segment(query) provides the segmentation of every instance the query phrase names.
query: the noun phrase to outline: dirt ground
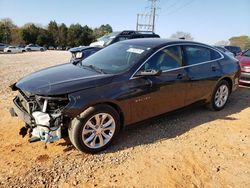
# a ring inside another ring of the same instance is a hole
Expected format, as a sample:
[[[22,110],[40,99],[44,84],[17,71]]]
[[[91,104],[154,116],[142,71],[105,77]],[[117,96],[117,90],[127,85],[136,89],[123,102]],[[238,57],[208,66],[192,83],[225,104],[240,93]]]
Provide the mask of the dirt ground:
[[[0,187],[123,187],[242,187],[250,187],[250,87],[240,87],[238,91],[232,94],[230,99],[224,110],[219,112],[212,112],[201,106],[195,106],[151,120],[147,121],[135,126],[128,127],[108,150],[99,154],[93,155],[81,153],[74,148],[66,138],[48,145],[46,150],[43,143],[39,142],[31,144],[28,143],[28,137],[22,138],[19,134],[19,129],[23,126],[23,122],[17,118],[12,118],[8,111],[15,93],[10,91],[8,86],[23,76],[42,68],[66,62],[71,58],[69,52],[48,51],[18,54],[0,54],[0,152]]]

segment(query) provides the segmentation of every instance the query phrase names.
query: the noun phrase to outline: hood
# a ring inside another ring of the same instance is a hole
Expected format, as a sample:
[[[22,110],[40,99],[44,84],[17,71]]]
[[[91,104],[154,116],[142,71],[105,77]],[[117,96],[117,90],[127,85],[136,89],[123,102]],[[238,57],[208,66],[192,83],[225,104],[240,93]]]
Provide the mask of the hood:
[[[111,82],[112,76],[108,74],[104,74],[98,73],[93,70],[86,68],[81,67],[68,63],[44,69],[37,72],[31,74],[23,78],[15,84],[15,87],[22,90],[33,94],[50,96],[66,94],[81,90],[106,84]]]

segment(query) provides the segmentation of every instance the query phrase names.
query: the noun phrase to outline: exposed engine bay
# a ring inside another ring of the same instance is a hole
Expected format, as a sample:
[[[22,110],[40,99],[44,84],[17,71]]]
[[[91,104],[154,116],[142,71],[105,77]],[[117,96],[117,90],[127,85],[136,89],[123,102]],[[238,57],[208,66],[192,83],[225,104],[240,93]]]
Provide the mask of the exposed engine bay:
[[[14,104],[14,108],[11,109],[11,114],[16,117],[17,115],[25,121],[26,125],[21,131],[23,136],[27,133],[26,129],[30,129],[30,142],[40,141],[47,142],[52,142],[57,140],[61,138],[61,130],[64,123],[65,119],[62,113],[63,110],[68,103],[68,99],[67,96],[59,96],[53,97],[33,95],[29,93],[19,90],[18,95],[13,99]]]

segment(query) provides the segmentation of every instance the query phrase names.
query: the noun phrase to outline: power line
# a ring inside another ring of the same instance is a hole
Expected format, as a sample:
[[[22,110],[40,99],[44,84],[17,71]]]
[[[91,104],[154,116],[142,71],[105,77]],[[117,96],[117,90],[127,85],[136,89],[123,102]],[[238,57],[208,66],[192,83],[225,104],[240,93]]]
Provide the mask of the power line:
[[[192,0],[184,4],[178,8],[173,11],[172,11],[165,15],[167,16],[171,15],[186,7],[193,3],[195,0]]]

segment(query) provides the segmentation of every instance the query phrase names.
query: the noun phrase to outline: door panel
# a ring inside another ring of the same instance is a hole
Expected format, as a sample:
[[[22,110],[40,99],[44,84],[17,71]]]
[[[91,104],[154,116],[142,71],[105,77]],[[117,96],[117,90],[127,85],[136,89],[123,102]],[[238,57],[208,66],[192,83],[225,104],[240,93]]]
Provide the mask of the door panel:
[[[190,104],[200,100],[207,99],[211,94],[215,85],[221,74],[221,69],[219,64],[217,60],[213,60],[217,58],[217,59],[221,57],[217,52],[211,49],[202,46],[198,46],[195,45],[191,46],[184,46],[185,61],[185,65],[187,65],[185,68],[186,71],[189,79],[190,89],[188,93],[187,94],[187,104]]]
[[[168,112],[179,108],[185,106],[185,102],[187,81],[187,77],[184,69],[180,69],[174,71],[166,72],[159,76],[153,76],[141,78],[137,78],[133,80],[134,84],[130,84],[136,87],[132,88],[129,89],[133,91],[134,95],[130,100],[131,110],[131,116],[132,122],[136,122]],[[138,88],[138,83],[141,85]]]

